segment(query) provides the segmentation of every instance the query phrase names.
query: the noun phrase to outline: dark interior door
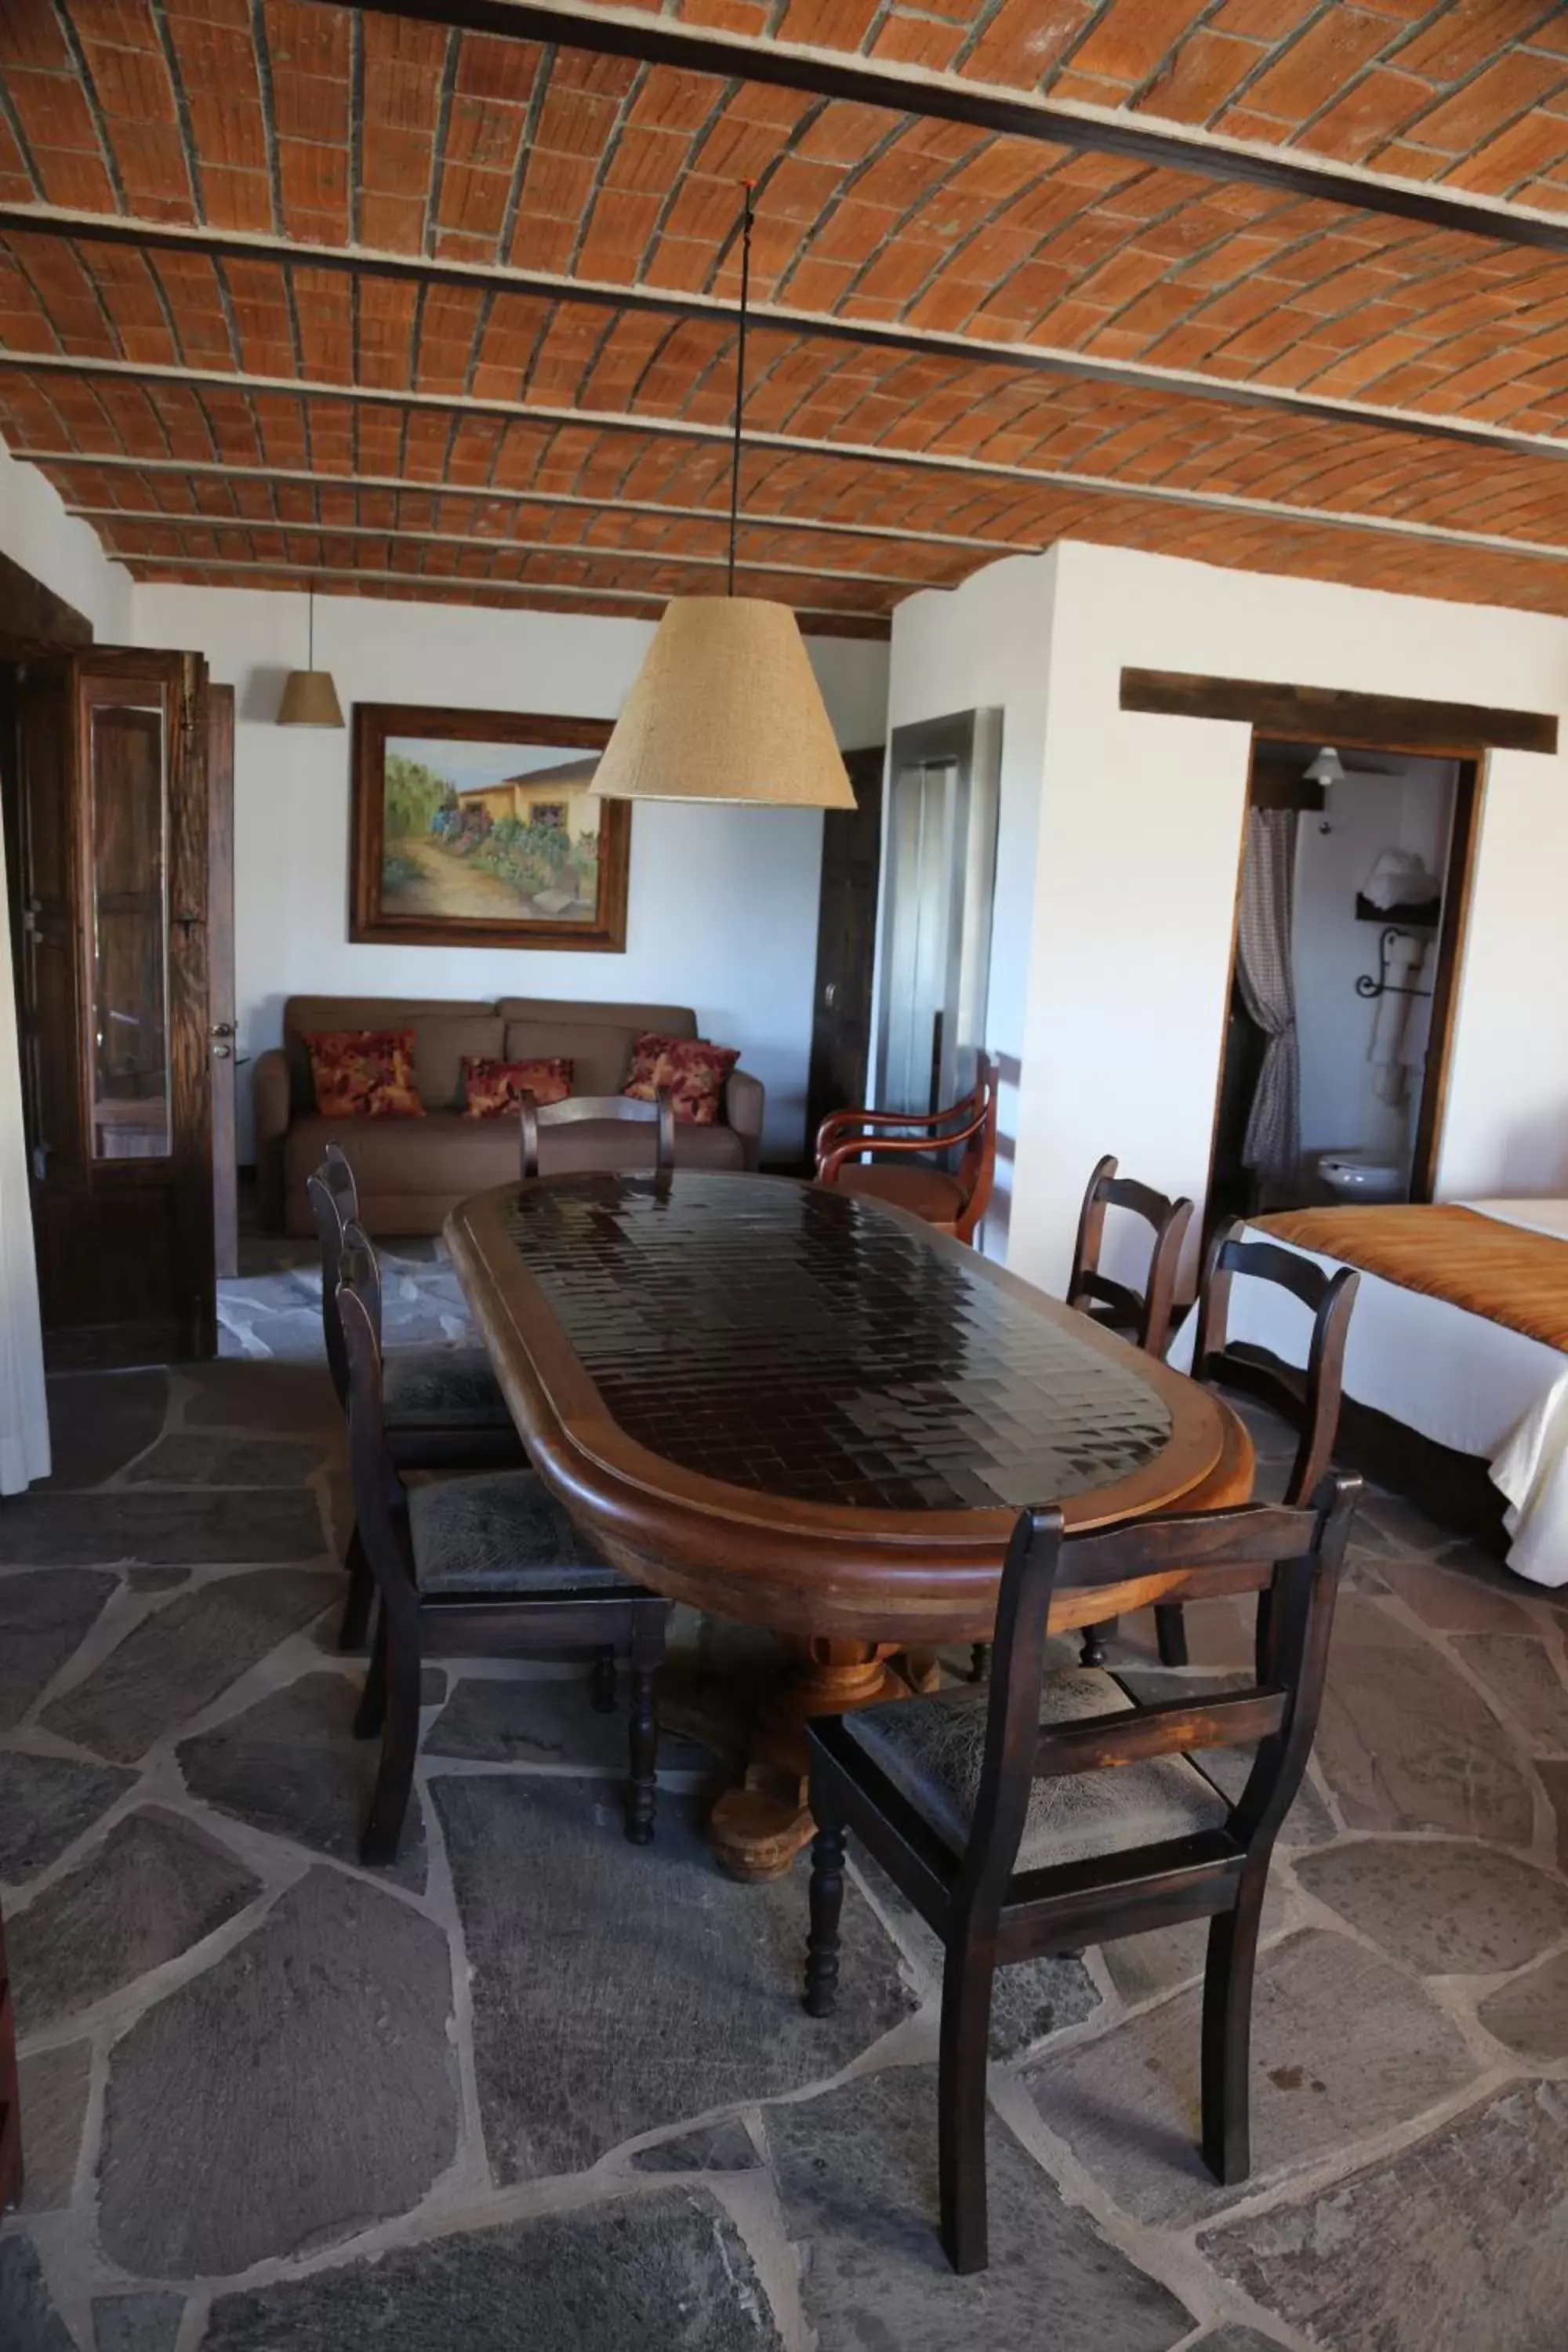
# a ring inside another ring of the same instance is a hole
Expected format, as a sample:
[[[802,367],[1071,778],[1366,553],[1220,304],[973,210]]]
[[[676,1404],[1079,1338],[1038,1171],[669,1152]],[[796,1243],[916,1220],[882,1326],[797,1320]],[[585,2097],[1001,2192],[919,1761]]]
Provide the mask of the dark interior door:
[[[822,1119],[834,1109],[865,1105],[869,1067],[871,1000],[877,932],[885,753],[881,746],[847,754],[847,764],[857,802],[854,811],[829,812],[825,820],[812,1043],[808,1084],[808,1150]]]
[[[238,1272],[237,1128],[237,1064],[234,943],[234,844],[233,814],[235,706],[233,687],[209,684],[207,691],[208,885],[207,928],[215,1263],[217,1276],[232,1276]]]
[[[199,656],[96,648],[26,670],[17,679],[15,740],[21,948],[17,974],[34,1223],[47,1355],[53,1366],[108,1365],[211,1355],[216,1342],[207,921],[206,677]]]

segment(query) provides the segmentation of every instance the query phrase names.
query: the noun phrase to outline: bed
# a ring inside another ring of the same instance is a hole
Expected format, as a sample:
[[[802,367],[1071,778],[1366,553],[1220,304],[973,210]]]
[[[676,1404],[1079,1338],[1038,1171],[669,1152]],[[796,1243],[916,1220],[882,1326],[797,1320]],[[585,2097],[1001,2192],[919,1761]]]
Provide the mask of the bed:
[[[1568,1586],[1568,1200],[1491,1200],[1459,1204],[1338,1207],[1287,1212],[1255,1220],[1246,1233],[1283,1244],[1331,1269],[1349,1263],[1363,1272],[1344,1365],[1346,1396],[1443,1447],[1482,1460],[1504,1500],[1509,1566],[1542,1586]],[[1239,1282],[1232,1292],[1229,1339],[1300,1363],[1305,1338],[1304,1309],[1269,1286]],[[1173,1343],[1170,1360],[1180,1369],[1190,1361],[1194,1318],[1189,1317]]]

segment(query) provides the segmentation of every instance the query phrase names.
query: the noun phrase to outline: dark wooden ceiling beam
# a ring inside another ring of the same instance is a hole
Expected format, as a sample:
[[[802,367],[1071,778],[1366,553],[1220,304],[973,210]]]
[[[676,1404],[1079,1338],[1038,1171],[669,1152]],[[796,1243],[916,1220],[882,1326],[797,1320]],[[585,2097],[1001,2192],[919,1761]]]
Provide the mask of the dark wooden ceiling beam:
[[[1459,752],[1498,748],[1556,755],[1560,720],[1552,714],[1247,680],[1124,667],[1121,673],[1120,705],[1124,711],[1249,723],[1260,736],[1331,744],[1353,742],[1391,750]]]
[[[537,5],[537,0],[371,0],[363,12],[622,58],[940,121],[1215,180],[1238,181],[1290,196],[1410,221],[1436,230],[1568,255],[1568,220],[1322,163],[1120,114],[1081,112],[1022,92],[849,55],[687,26],[668,17]]]
[[[1552,444],[1483,422],[1335,398],[1195,372],[1163,369],[1023,342],[950,333],[753,301],[748,312],[752,330],[779,331],[910,357],[943,359],[961,365],[1106,384],[1176,398],[1299,417],[1319,425],[1350,425],[1461,445],[1532,449]],[[739,320],[739,306],[721,298],[576,278],[500,265],[458,263],[361,248],[305,246],[271,234],[226,232],[49,207],[0,204],[0,234],[15,233],[244,263],[264,263],[483,293],[500,293],[684,322],[731,327]]]
[[[917,450],[747,428],[746,450],[785,457],[805,456],[837,465],[908,469],[950,478],[1006,482],[1090,499],[1108,497],[1379,536],[1563,562],[1562,546],[1394,518],[1004,462],[933,450]],[[460,394],[197,369],[172,364],[0,351],[0,370],[105,379],[135,384],[184,386],[199,393],[250,394],[496,419],[544,431],[584,430],[729,447],[731,427],[663,416],[573,408]],[[1531,443],[1524,454],[1568,460],[1568,443]],[[94,453],[83,449],[68,461],[90,466]]]

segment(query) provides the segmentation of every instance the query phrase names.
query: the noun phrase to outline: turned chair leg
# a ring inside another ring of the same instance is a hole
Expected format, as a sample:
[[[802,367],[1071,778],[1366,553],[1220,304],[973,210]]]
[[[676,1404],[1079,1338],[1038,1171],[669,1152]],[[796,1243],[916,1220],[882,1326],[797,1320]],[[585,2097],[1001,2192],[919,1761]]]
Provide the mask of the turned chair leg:
[[[1218,2182],[1230,2187],[1246,2179],[1250,2169],[1249,2074],[1252,2001],[1256,1955],[1267,1869],[1267,1857],[1242,1879],[1237,1908],[1212,1917],[1208,1938],[1202,2011],[1202,2150],[1205,2163]]]
[[[1158,1654],[1162,1664],[1168,1667],[1184,1667],[1189,1662],[1187,1640],[1183,1604],[1173,1602],[1155,1605],[1154,1612]]]
[[[942,2243],[955,2273],[971,2273],[988,2266],[985,2129],[989,2031],[995,1961],[994,1945],[976,1945],[971,1932],[961,1928],[949,1945],[944,1964],[940,2035],[938,2131]]]
[[[338,1633],[337,1646],[341,1653],[354,1653],[363,1649],[375,1593],[374,1578],[356,1521],[345,1552],[344,1564],[349,1584]]]
[[[1079,1664],[1086,1667],[1103,1667],[1107,1658],[1106,1642],[1114,1633],[1119,1621],[1115,1618],[1083,1628]]]
[[[647,1844],[653,1839],[657,1793],[658,1727],[654,1691],[655,1676],[664,1652],[666,1612],[661,1603],[650,1622],[641,1612],[634,1623],[630,1654],[631,1705],[629,1722],[630,1780],[626,1817],[626,1836],[633,1843]]]
[[[614,1713],[616,1702],[617,1681],[616,1660],[613,1650],[605,1650],[596,1654],[593,1664],[591,1681],[591,1701],[595,1711],[603,1714]]]
[[[416,1619],[405,1624],[389,1623],[389,1612],[382,1610],[377,1648],[384,1653],[385,1717],[377,1777],[361,1848],[361,1860],[367,1867],[384,1866],[395,1861],[410,1794],[419,1738],[420,1646]]]
[[[374,1637],[371,1643],[365,1680],[353,1727],[353,1735],[358,1739],[374,1738],[381,1734],[385,1716],[386,1671],[386,1612],[381,1609],[377,1614]]]
[[[845,1828],[828,1811],[816,1789],[811,1799],[817,1825],[812,1851],[809,1898],[810,1915],[804,2004],[808,2015],[824,2019],[833,2013],[836,2004],[839,1961],[840,1922],[844,1893]]]
[[[978,1642],[972,1644],[968,1679],[971,1684],[983,1685],[990,1679],[992,1646],[989,1643]]]

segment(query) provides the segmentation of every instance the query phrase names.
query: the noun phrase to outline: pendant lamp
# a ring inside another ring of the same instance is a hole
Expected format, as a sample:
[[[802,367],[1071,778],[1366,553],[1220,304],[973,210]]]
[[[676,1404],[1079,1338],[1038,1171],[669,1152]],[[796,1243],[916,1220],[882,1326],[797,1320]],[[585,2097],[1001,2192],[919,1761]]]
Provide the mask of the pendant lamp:
[[[742,279],[731,475],[727,592],[724,596],[678,597],[668,604],[589,789],[600,797],[854,809],[854,795],[793,610],[780,604],[734,594],[753,194],[747,184],[742,223]]]
[[[276,721],[278,725],[340,729],[345,724],[331,673],[313,667],[313,591],[308,593],[308,668],[291,671],[287,676]]]

